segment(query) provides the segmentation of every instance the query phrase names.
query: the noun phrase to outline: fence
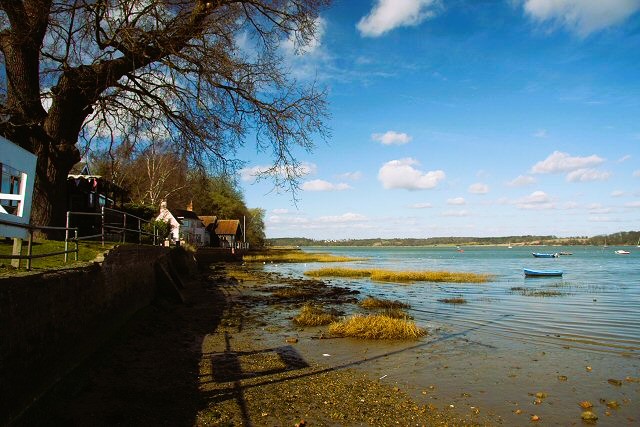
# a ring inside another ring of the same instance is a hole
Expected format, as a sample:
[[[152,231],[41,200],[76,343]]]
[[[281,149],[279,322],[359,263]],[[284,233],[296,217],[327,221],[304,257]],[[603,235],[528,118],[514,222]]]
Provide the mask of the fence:
[[[69,253],[75,253],[75,258],[77,261],[79,252],[78,243],[78,228],[61,227],[37,226],[17,223],[0,219],[0,224],[28,230],[28,246],[27,255],[16,254],[8,255],[0,255],[0,259],[17,259],[19,264],[20,260],[25,259],[27,260],[27,270],[31,270],[31,263],[32,259],[41,258],[64,254],[66,263]],[[67,237],[65,241],[65,249],[66,250],[34,255],[32,252],[33,244],[33,232],[36,230],[49,231],[64,230]],[[69,242],[75,242],[75,249],[69,250]],[[69,233],[72,229],[74,233],[74,238],[69,238]]]
[[[79,227],[90,233],[76,238],[79,240],[100,239],[103,245],[106,240],[116,240],[122,243],[127,242],[127,232],[130,235],[137,235],[138,244],[142,244],[144,236],[151,236],[153,245],[159,244],[159,240],[156,227],[152,222],[128,213],[110,208],[102,207],[100,212],[77,212],[67,211],[67,217],[66,228],[70,230],[73,217],[100,219],[97,221],[89,221]],[[146,231],[143,226],[148,224],[151,231]],[[69,240],[68,231],[65,237],[65,242]],[[92,230],[99,230],[98,233],[91,234]]]
[[[67,211],[65,227],[38,226],[26,224],[22,224],[4,220],[0,220],[0,224],[28,230],[28,246],[27,255],[16,254],[8,255],[0,255],[0,259],[8,259],[27,260],[27,270],[31,270],[31,263],[32,259],[64,254],[64,263],[68,262],[68,255],[75,252],[75,260],[78,260],[79,240],[87,240],[100,238],[103,246],[106,240],[113,240],[116,236],[118,241],[123,243],[127,242],[127,234],[137,236],[138,244],[142,244],[143,236],[150,236],[155,246],[159,241],[156,227],[153,223],[128,213],[109,208],[103,207],[99,213]],[[65,231],[65,242],[64,251],[58,251],[36,255],[32,254],[33,234],[34,230],[51,231]],[[72,225],[72,220],[74,218],[89,218],[82,224]],[[79,231],[82,227],[83,231],[100,230],[96,233],[79,236]],[[144,231],[144,225],[151,224],[149,228],[153,231]],[[75,244],[75,249],[69,249],[70,244]]]

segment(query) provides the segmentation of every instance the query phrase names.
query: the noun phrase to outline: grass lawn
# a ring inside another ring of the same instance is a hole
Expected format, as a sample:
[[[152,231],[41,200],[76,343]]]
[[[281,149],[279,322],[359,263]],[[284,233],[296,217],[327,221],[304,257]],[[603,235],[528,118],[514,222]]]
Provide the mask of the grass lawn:
[[[79,245],[78,261],[75,261],[75,254],[71,253],[68,256],[69,261],[64,264],[64,254],[41,258],[32,259],[32,270],[42,270],[55,269],[69,267],[94,260],[100,254],[113,247],[112,243],[107,244],[103,247],[100,242],[81,241]],[[34,255],[64,251],[64,241],[44,240],[42,241],[34,241],[32,247],[32,254]],[[13,248],[13,239],[0,239],[0,255],[11,255]],[[17,271],[11,265],[11,259],[0,259],[0,275],[6,275],[14,273]],[[28,252],[28,242],[23,240],[22,251],[24,257]],[[27,260],[23,259],[20,264],[20,268],[18,271],[26,271]],[[68,249],[74,249],[75,245],[71,242]]]

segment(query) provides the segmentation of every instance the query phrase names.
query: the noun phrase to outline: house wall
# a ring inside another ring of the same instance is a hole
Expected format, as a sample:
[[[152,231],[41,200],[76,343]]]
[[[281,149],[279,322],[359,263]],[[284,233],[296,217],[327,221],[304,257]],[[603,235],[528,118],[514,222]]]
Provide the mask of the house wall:
[[[147,246],[122,246],[110,251],[102,263],[74,269],[0,278],[0,397],[0,425],[4,425],[19,414],[68,372],[84,360],[118,330],[137,311],[150,304],[157,292],[156,277],[156,262],[169,266],[171,262],[167,248]]]
[[[156,218],[156,220],[166,221],[168,220],[170,224],[170,234],[169,239],[173,242],[179,240],[180,236],[180,224],[173,216],[167,208],[166,210],[166,206],[161,206],[159,214]]]

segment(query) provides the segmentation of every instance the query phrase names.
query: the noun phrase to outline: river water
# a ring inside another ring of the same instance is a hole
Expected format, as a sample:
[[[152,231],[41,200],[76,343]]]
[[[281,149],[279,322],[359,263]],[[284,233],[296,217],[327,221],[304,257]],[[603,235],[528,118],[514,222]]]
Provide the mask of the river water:
[[[411,305],[409,312],[417,324],[429,329],[429,336],[419,344],[385,343],[367,343],[349,339],[336,346],[335,340],[323,351],[332,351],[332,364],[357,365],[407,389],[423,402],[434,403],[466,414],[481,411],[492,416],[494,421],[508,425],[528,425],[533,414],[547,425],[581,425],[579,401],[590,400],[598,417],[598,425],[640,425],[640,248],[632,247],[505,247],[462,247],[463,252],[451,247],[403,247],[399,248],[315,247],[304,250],[365,258],[361,261],[340,263],[340,267],[371,268],[412,271],[435,270],[484,273],[494,276],[491,281],[481,284],[444,284],[424,283],[406,284],[378,283],[365,279],[330,279],[331,283],[359,290],[361,294],[404,301]],[[307,270],[324,267],[325,263],[267,265],[266,269],[298,277]],[[524,278],[523,268],[564,270],[563,277]],[[569,252],[573,254],[554,258],[534,258],[530,252]],[[468,303],[453,305],[438,301],[456,296],[464,298]],[[536,402],[535,393],[541,391],[548,397]],[[631,251],[629,255],[615,255],[617,248]]]

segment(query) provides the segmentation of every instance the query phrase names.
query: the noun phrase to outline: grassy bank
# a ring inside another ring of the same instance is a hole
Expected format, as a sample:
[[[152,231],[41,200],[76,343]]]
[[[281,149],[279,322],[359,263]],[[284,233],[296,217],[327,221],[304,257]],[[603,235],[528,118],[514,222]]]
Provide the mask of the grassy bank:
[[[100,242],[92,242],[84,241],[79,243],[79,247],[78,262],[75,261],[75,254],[71,253],[68,256],[68,262],[64,263],[64,254],[40,258],[36,258],[32,260],[32,269],[54,269],[68,267],[93,260],[100,254],[113,247],[112,243],[103,247]],[[65,242],[52,240],[33,241],[32,248],[32,254],[37,255],[65,251]],[[13,239],[2,239],[0,242],[0,255],[11,255],[13,248]],[[0,259],[0,274],[4,274],[17,271],[11,265],[11,259]],[[27,242],[23,241],[22,254],[24,256],[28,254]],[[26,270],[27,260],[23,259],[20,263],[21,268],[18,271]],[[74,249],[76,245],[69,243],[69,249]]]
[[[487,274],[480,274],[464,272],[432,271],[398,271],[374,269],[326,268],[307,271],[305,275],[313,277],[329,277],[358,278],[369,277],[372,281],[403,283],[426,282],[470,283],[482,283],[491,280],[492,276]]]

